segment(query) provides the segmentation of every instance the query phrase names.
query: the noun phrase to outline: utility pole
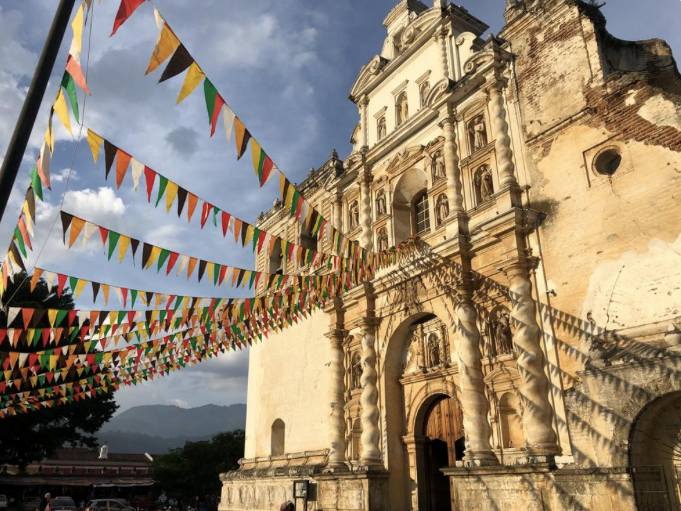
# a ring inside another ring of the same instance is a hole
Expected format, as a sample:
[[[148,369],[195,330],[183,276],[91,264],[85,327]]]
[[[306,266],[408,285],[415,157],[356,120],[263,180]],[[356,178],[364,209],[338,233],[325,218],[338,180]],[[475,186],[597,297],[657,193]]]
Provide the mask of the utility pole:
[[[2,219],[28,143],[56,58],[76,0],[61,0],[56,12],[22,108],[0,169],[0,222]]]

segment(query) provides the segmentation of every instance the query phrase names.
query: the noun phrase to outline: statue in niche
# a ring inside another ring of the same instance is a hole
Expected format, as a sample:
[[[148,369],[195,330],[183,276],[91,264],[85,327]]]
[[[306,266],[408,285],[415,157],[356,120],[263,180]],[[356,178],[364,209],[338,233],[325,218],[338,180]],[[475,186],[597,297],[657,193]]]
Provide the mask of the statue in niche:
[[[352,357],[351,370],[351,386],[352,390],[361,388],[361,378],[363,371],[361,363],[361,358],[358,352],[355,352]]]
[[[430,359],[430,367],[434,367],[440,365],[441,361],[440,344],[439,339],[436,334],[432,333],[428,336],[428,348]]]
[[[350,224],[350,228],[354,228],[358,226],[359,224],[359,209],[357,201],[355,201],[351,204],[350,209],[349,216]]]
[[[415,332],[412,332],[410,339],[409,346],[407,351],[406,360],[403,369],[403,374],[411,374],[417,371],[419,367],[418,360],[419,344],[420,344],[418,336]]]
[[[379,253],[388,249],[388,236],[387,232],[385,228],[383,228],[379,230],[378,237],[378,247]]]
[[[491,323],[491,332],[495,349],[497,355],[512,353],[513,351],[513,345],[510,316],[508,310],[502,307],[494,311]]]
[[[404,92],[398,97],[397,110],[397,125],[400,125],[408,119],[408,101],[406,92]]]
[[[482,203],[491,200],[494,193],[493,182],[490,168],[486,165],[482,165],[476,173],[475,181],[476,193],[480,203]]]
[[[483,148],[487,145],[487,137],[486,126],[484,117],[481,113],[472,120],[469,126],[469,130],[471,145],[473,151]]]
[[[430,86],[429,81],[425,81],[420,87],[420,103],[421,107],[425,106],[426,102],[426,99],[431,90]]]
[[[377,195],[376,201],[376,205],[377,215],[379,216],[385,214],[387,211],[387,209],[385,193],[383,190],[380,190]]]
[[[383,139],[386,135],[387,133],[386,120],[384,116],[378,120],[377,129],[378,133],[377,133],[379,141]]]
[[[434,156],[432,162],[431,167],[434,179],[436,180],[441,178],[445,178],[446,174],[445,173],[445,168],[444,159],[442,154],[439,150]]]
[[[449,215],[449,207],[448,200],[447,196],[443,193],[438,197],[436,205],[436,218],[438,226],[442,224],[446,219]]]

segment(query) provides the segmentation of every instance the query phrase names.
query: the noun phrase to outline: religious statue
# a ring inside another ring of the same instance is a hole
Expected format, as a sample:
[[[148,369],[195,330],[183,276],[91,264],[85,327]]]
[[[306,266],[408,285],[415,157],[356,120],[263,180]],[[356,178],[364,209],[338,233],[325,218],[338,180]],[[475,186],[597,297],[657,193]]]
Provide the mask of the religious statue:
[[[497,354],[505,354],[513,352],[513,344],[509,312],[505,309],[497,311],[497,317],[494,319],[492,327],[493,329],[492,333]]]
[[[426,102],[426,99],[431,90],[430,86],[429,81],[425,81],[420,87],[420,103],[421,107],[425,106]]]
[[[449,208],[448,199],[445,194],[441,194],[437,200],[436,209],[436,218],[438,227],[445,221],[449,214]]]
[[[432,162],[431,166],[434,180],[435,179],[445,178],[445,169],[444,160],[441,152],[438,151],[434,156]]]
[[[376,205],[377,215],[379,216],[385,214],[387,210],[385,192],[382,190],[380,190],[377,195],[376,201]]]
[[[359,224],[359,211],[358,204],[356,201],[351,204],[350,209],[350,228],[354,228],[358,226]]]
[[[379,253],[388,249],[388,236],[387,232],[385,228],[383,228],[379,231],[378,238],[378,247]]]
[[[399,97],[398,101],[397,110],[397,124],[400,125],[408,119],[408,103],[407,94],[403,92]]]
[[[430,357],[430,366],[433,367],[440,365],[441,361],[440,350],[440,344],[437,335],[431,333],[428,338],[428,349]]]
[[[478,191],[478,196],[481,203],[490,200],[494,193],[492,176],[489,168],[487,165],[483,165],[478,172],[475,179],[475,185]]]
[[[471,146],[473,151],[483,148],[487,145],[487,137],[485,121],[483,115],[477,115],[469,125],[469,130],[471,141]]]
[[[351,387],[353,390],[361,388],[361,378],[363,370],[362,371],[361,358],[359,353],[355,352],[352,358],[351,371],[351,377],[352,383]]]
[[[378,139],[379,141],[383,139],[386,135],[387,133],[386,120],[384,116],[378,120],[377,130],[378,128]]]

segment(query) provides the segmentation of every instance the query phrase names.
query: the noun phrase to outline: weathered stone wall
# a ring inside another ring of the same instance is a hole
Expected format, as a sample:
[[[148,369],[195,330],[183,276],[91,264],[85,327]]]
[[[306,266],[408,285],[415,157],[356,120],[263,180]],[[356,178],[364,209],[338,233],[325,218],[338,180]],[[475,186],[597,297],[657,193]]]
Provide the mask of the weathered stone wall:
[[[527,163],[531,178],[530,207],[547,215],[538,233],[542,264],[549,285],[557,294],[550,304],[569,316],[556,322],[562,370],[572,375],[583,367],[584,359],[569,352],[573,349],[584,351],[580,322],[591,322],[608,329],[625,328],[673,318],[681,311],[681,228],[678,224],[681,208],[678,198],[681,188],[681,97],[677,92],[681,85],[669,48],[661,41],[634,43],[619,41],[605,32],[604,21],[598,9],[573,0],[548,0],[536,15],[523,14],[513,20],[502,35],[510,40],[509,49],[515,54],[513,94],[521,113]],[[599,174],[594,167],[597,157],[610,148],[621,154],[621,163],[612,176]]]

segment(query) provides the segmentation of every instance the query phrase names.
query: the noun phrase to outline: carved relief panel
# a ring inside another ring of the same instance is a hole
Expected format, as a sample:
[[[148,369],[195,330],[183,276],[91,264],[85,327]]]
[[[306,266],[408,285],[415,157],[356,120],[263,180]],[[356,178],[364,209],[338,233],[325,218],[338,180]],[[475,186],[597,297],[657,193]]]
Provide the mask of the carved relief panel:
[[[412,326],[410,332],[410,337],[403,364],[403,374],[406,375],[440,370],[449,367],[451,360],[450,349],[446,327],[439,318],[434,318],[429,321]]]

